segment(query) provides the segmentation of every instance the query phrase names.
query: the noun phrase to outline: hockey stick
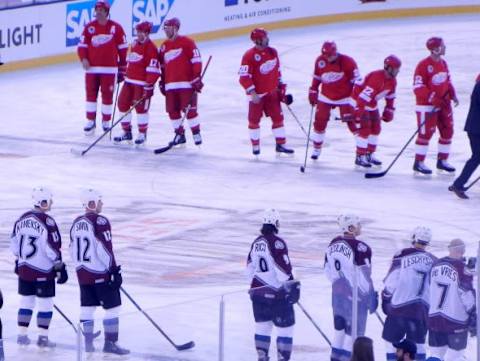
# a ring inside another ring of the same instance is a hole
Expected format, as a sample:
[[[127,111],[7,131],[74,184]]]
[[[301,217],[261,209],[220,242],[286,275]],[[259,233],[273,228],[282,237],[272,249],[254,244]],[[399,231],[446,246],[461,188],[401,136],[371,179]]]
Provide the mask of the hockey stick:
[[[115,126],[119,123],[129,114],[135,109],[135,107],[145,99],[145,97],[143,96],[135,102],[133,104],[127,112],[121,117],[116,121],[115,121],[110,129],[106,131],[100,136],[84,150],[82,151],[78,151],[72,148],[71,151],[74,155],[75,154],[82,156],[84,155],[109,133],[110,133]]]
[[[189,111],[190,111],[192,105],[191,104],[196,94],[195,90],[191,95],[190,101],[186,108],[185,109],[183,116],[181,120],[179,128],[182,127],[185,120]],[[165,152],[169,150],[175,146],[174,140],[172,140],[168,145],[154,150],[154,154],[160,154]],[[204,76],[212,58],[212,56],[210,55],[204,68],[200,76],[200,81],[202,80]]]
[[[181,351],[193,348],[195,345],[194,341],[191,341],[184,344],[180,345],[175,344],[172,340],[157,324],[136,302],[135,301],[126,291],[123,287],[119,287],[122,292],[133,304],[153,325],[168,341],[171,345],[175,347],[176,350]]]
[[[478,177],[473,181],[469,184],[469,185],[465,187],[465,191],[467,191],[469,189],[476,183],[480,180],[480,177]]]
[[[305,173],[306,165],[307,163],[308,151],[310,140],[310,136],[312,123],[313,119],[314,107],[313,105],[311,108],[309,125],[307,137],[306,147],[305,154],[304,162],[302,166],[300,167],[300,171],[303,173]]]
[[[365,178],[369,179],[372,178],[379,178],[385,176],[395,163],[417,134],[422,126],[425,124],[426,120],[424,120],[412,135],[406,143],[402,148],[399,153],[398,153],[390,164],[385,171],[380,172],[376,173],[365,173]]]
[[[54,307],[57,312],[66,320],[66,322],[70,324],[76,333],[79,331],[77,329],[71,320],[62,312],[58,306],[54,304]],[[101,333],[101,331],[96,331],[98,332],[93,333],[93,338],[94,338],[98,337]],[[82,334],[85,335],[85,334],[82,330]]]
[[[330,346],[331,346],[331,342],[325,334],[320,328],[310,315],[301,304],[300,302],[297,302],[297,304],[306,316],[311,322],[317,330],[323,337],[328,344]]]
[[[287,103],[286,105],[287,109],[288,109],[292,116],[300,127],[304,134],[308,137],[307,132],[303,126],[300,121],[291,108]]]
[[[114,104],[113,114],[112,114],[109,132],[109,139],[111,142],[112,138],[112,134],[111,131],[113,127],[113,124],[116,110],[118,97],[120,85],[119,83],[116,83],[116,92]]]
[[[377,318],[382,325],[383,326],[385,326],[385,323],[378,311],[375,311],[375,314]]]

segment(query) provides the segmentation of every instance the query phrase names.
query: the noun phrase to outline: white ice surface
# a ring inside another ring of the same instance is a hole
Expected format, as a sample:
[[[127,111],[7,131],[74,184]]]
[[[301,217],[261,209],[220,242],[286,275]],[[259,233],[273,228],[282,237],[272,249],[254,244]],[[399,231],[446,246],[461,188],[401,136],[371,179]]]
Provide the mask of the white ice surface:
[[[105,140],[82,159],[71,154],[71,147],[82,149],[94,139],[82,135],[84,111],[83,72],[78,64],[68,64],[0,75],[0,195],[0,284],[6,303],[1,312],[8,360],[40,360],[44,356],[33,346],[21,351],[15,343],[18,299],[12,257],[8,249],[8,239],[14,220],[30,206],[30,189],[39,184],[50,186],[55,195],[52,213],[59,224],[66,250],[70,223],[81,211],[79,191],[89,185],[104,192],[104,212],[111,220],[117,258],[124,269],[124,286],[178,344],[193,340],[198,345],[190,351],[176,352],[165,340],[125,298],[121,326],[120,343],[134,352],[128,360],[217,360],[219,295],[232,292],[226,296],[226,338],[225,361],[243,361],[256,359],[253,343],[253,324],[243,267],[250,243],[257,234],[262,209],[276,206],[282,213],[281,234],[288,242],[296,276],[303,281],[302,302],[327,334],[333,336],[329,284],[321,269],[326,245],[337,234],[336,217],[343,212],[354,212],[361,216],[365,223],[362,238],[373,247],[373,274],[375,286],[379,289],[392,255],[407,244],[407,235],[415,225],[430,226],[434,234],[431,250],[438,256],[446,255],[446,243],[455,236],[467,241],[469,255],[474,255],[479,235],[478,222],[479,193],[475,187],[470,191],[471,201],[459,201],[447,189],[453,177],[434,174],[430,180],[412,177],[413,145],[409,148],[385,178],[368,180],[353,169],[354,141],[344,125],[332,120],[327,131],[326,145],[318,163],[309,161],[306,174],[298,172],[304,156],[305,137],[289,113],[285,110],[288,143],[296,149],[293,159],[276,159],[268,118],[262,124],[262,153],[258,162],[252,159],[247,129],[245,97],[236,77],[241,55],[251,45],[248,36],[199,43],[204,59],[211,53],[213,60],[207,74],[199,108],[204,144],[200,150],[193,146],[189,132],[187,148],[159,155],[111,145]],[[425,39],[433,35],[443,36],[447,45],[447,58],[461,104],[455,111],[456,126],[451,161],[459,168],[469,156],[467,138],[462,129],[474,80],[478,72],[480,28],[478,15],[350,23],[271,32],[271,44],[279,50],[283,64],[284,78],[296,100],[292,108],[307,128],[310,110],[306,98],[314,61],[324,40],[335,39],[340,51],[353,56],[358,62],[362,74],[380,68],[384,57],[394,52],[403,60],[398,86],[397,111],[394,122],[384,125],[377,154],[387,165],[415,129],[414,102],[411,86],[414,67],[426,54]],[[298,309],[292,361],[324,360],[328,358],[328,346]],[[164,99],[156,93],[152,105],[148,150],[164,145],[173,137],[164,109]],[[47,354],[48,360],[74,360],[75,334],[56,313],[51,326],[51,338],[62,346]],[[69,283],[57,288],[56,304],[76,321],[79,313],[79,292],[68,254],[64,252],[70,271]],[[375,341],[377,359],[385,359],[379,322],[371,316],[366,330]],[[431,145],[427,163],[434,167],[436,136]],[[95,353],[90,360],[104,359],[101,353]]]

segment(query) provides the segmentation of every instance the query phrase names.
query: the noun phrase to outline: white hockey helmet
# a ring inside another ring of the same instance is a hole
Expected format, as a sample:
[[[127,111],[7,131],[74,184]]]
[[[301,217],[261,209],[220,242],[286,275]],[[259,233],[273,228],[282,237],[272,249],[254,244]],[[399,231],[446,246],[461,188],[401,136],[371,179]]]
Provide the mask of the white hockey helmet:
[[[81,197],[82,203],[84,207],[90,210],[95,210],[97,207],[100,200],[101,202],[102,197],[101,193],[98,191],[90,188],[83,191],[82,192]],[[92,202],[94,202],[95,206],[93,208],[88,205]]]
[[[352,233],[351,227],[353,227],[357,230],[360,226],[360,219],[358,216],[351,214],[343,214],[345,215],[341,215],[337,218],[337,222],[341,230],[344,232]]]
[[[46,207],[42,207],[42,202],[46,202],[50,204],[52,200],[52,193],[48,188],[41,186],[37,187],[35,187],[32,191],[32,193],[33,205],[42,208],[48,208]]]
[[[417,226],[412,232],[411,236],[412,242],[421,244],[426,245],[430,243],[432,236],[432,232],[430,228],[422,226]]]
[[[280,216],[279,212],[275,209],[271,208],[273,209],[269,209],[265,210],[263,217],[263,224],[269,224],[274,226],[278,229],[280,225]]]

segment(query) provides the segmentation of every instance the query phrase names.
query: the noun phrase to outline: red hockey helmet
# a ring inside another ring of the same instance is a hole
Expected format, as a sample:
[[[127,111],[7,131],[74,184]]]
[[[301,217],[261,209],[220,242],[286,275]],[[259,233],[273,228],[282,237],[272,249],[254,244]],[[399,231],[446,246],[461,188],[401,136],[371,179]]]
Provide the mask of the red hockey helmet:
[[[386,57],[384,61],[384,66],[385,68],[389,67],[393,69],[399,69],[401,66],[401,61],[397,56],[393,55],[390,55]]]
[[[426,43],[426,46],[428,50],[432,51],[442,46],[443,42],[443,39],[439,37],[432,37],[428,39]]]
[[[163,26],[166,27],[174,27],[178,30],[180,27],[180,20],[178,18],[174,17],[175,18],[166,19]]]
[[[97,0],[95,4],[95,11],[97,8],[101,8],[103,9],[108,13],[109,13],[110,7],[110,5],[108,1],[106,0]]]
[[[256,42],[257,40],[261,40],[267,37],[268,37],[268,32],[263,28],[255,28],[251,33],[250,37],[252,41]]]
[[[321,52],[322,50],[322,55],[326,57],[336,56],[337,54],[337,47],[335,42],[333,41],[325,41],[322,46]]]
[[[137,24],[135,28],[137,32],[142,32],[148,34],[150,34],[151,31],[153,26],[153,23],[147,21],[143,21],[143,22]]]

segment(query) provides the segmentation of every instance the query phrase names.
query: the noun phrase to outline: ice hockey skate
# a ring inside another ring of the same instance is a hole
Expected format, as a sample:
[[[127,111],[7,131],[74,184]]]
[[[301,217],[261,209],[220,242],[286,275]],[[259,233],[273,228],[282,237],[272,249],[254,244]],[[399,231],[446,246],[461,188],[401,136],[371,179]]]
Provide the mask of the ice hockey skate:
[[[130,351],[121,347],[115,342],[106,340],[104,346],[103,351],[104,353],[120,355],[126,355],[130,353]]]
[[[294,150],[290,148],[288,148],[283,144],[277,144],[276,147],[276,151],[277,155],[285,154],[288,155],[292,155],[294,154]]]
[[[56,343],[49,341],[48,336],[39,336],[37,342],[37,346],[43,349],[56,347]]]
[[[460,187],[462,188],[457,187],[453,184],[447,188],[449,189],[447,190],[454,192],[456,196],[462,199],[469,199],[468,195],[465,193],[466,191],[465,187]]]
[[[139,146],[144,145],[145,145],[146,139],[146,133],[139,133],[135,141],[135,145]]]
[[[355,165],[359,168],[357,169],[362,169],[371,168],[371,164],[370,163],[367,159],[366,155],[357,155],[355,159]]]
[[[193,138],[195,145],[200,146],[202,143],[202,138],[200,133],[196,133],[198,134],[193,134]]]
[[[114,137],[113,139],[116,144],[119,144],[124,142],[130,144],[132,143],[132,138],[133,140],[132,133],[130,132],[124,132],[124,134],[123,135]]]
[[[418,174],[429,175],[433,174],[432,173],[432,170],[426,166],[424,162],[422,161],[415,160],[413,167],[414,172]]]
[[[85,125],[83,129],[86,136],[91,135],[94,133],[96,126],[96,124],[94,120],[87,120]]]
[[[183,145],[186,143],[186,138],[184,134],[182,134],[176,133],[175,137],[174,138],[169,144],[170,146],[174,147],[178,146]]]
[[[258,157],[260,153],[260,145],[252,145],[252,153],[255,157],[259,158]]]
[[[321,148],[316,148],[312,150],[311,159],[314,160],[318,160],[319,157],[321,153]]]
[[[31,342],[30,338],[26,335],[18,335],[17,338],[17,344],[21,346],[28,346]]]
[[[104,132],[106,132],[110,130],[110,122],[108,121],[102,121],[102,128]]]
[[[456,169],[445,160],[438,159],[437,162],[436,166],[438,171],[444,171],[448,173],[454,173]]]
[[[368,153],[366,156],[367,161],[373,166],[381,166],[382,164],[382,162],[378,159],[375,157],[374,153]]]

